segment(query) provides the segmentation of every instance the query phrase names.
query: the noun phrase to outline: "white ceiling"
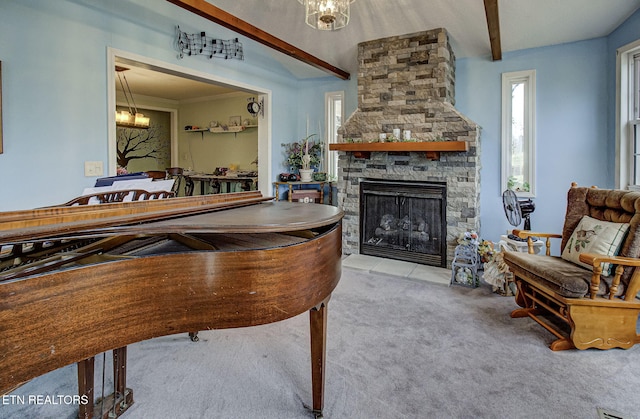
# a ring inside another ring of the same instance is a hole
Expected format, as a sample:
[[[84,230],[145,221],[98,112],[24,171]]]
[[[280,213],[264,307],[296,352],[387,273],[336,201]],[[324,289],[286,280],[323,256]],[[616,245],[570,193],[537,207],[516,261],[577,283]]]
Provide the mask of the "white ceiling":
[[[304,23],[304,7],[296,0],[209,0],[210,3],[296,47],[356,76],[357,68],[357,44],[364,41],[444,27],[448,32],[456,57],[484,57],[492,59],[483,0],[356,0],[351,6],[351,20],[347,27],[334,32],[313,30]],[[499,7],[502,54],[511,51],[583,40],[605,36],[609,34],[640,7],[640,0],[500,0]],[[155,79],[153,72],[138,77],[133,70],[126,75],[134,93],[177,100],[187,99],[193,95],[206,96],[217,93],[201,91],[205,87],[199,82],[193,82],[190,87],[181,85],[177,79]],[[328,76],[321,71],[275,51],[270,54],[294,75],[300,78]]]
[[[205,82],[162,72],[143,66],[137,66],[131,62],[123,62],[116,60],[117,65],[128,69],[121,74],[123,74],[122,83],[125,89],[128,84],[135,101],[139,101],[145,97],[170,101],[180,102],[218,96],[235,92],[239,89]],[[116,78],[116,91],[120,92],[123,90],[117,75]],[[118,96],[120,102],[124,101],[123,96]]]
[[[316,30],[304,24],[304,7],[296,0],[209,0],[208,2],[257,27],[335,66],[354,74],[357,70],[357,44],[364,41],[444,27],[448,32],[456,57],[489,57],[491,53],[483,0],[356,0],[351,5],[351,21],[345,28],[334,32]],[[500,0],[498,4],[500,20],[501,40],[503,52],[589,39],[607,35],[640,7],[640,0]]]

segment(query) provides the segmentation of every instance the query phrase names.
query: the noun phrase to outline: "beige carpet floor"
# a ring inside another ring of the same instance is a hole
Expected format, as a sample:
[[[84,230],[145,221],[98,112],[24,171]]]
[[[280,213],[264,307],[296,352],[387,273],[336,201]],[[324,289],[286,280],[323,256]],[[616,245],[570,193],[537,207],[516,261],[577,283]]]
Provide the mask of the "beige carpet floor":
[[[333,419],[472,418],[597,418],[596,408],[601,407],[623,413],[630,418],[640,418],[640,346],[629,350],[551,352],[547,346],[554,337],[529,319],[511,319],[508,314],[516,306],[512,298],[493,294],[487,285],[476,289],[442,285],[446,271],[434,271],[441,278],[435,283],[401,274],[374,272],[365,268],[347,267],[329,305],[327,374],[324,417]],[[243,329],[200,332],[200,342],[192,343],[185,334],[161,337],[129,346],[128,386],[133,388],[135,403],[123,417],[132,419],[161,418],[287,419],[312,417],[308,407],[311,401],[308,331],[308,316],[304,314],[279,323]],[[12,397],[73,395],[76,391],[76,368],[72,365],[37,378],[12,393]],[[77,405],[13,403],[5,397],[0,409],[0,418],[75,418]]]

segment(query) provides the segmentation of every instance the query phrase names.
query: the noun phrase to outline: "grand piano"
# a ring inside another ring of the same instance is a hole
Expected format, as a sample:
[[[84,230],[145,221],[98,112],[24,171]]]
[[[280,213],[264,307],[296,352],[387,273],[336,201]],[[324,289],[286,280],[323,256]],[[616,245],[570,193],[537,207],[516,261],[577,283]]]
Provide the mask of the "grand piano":
[[[276,202],[255,191],[238,193],[83,206],[56,207],[0,213],[0,394],[7,394],[28,380],[69,364],[78,363],[79,418],[120,417],[133,402],[133,390],[126,386],[126,347],[130,344],[160,336],[185,333],[185,344],[191,344],[186,333],[196,340],[198,330],[244,327],[272,323],[309,311],[313,416],[322,417],[326,349],[327,303],[341,276],[341,210],[325,205]],[[114,393],[98,401],[94,399],[94,356],[108,351],[113,353]]]

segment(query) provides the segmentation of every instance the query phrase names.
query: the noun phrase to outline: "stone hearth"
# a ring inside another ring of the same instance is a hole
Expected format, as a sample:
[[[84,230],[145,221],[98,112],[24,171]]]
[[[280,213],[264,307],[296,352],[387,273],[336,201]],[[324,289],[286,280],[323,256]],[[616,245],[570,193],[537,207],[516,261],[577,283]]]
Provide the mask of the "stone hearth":
[[[464,141],[468,143],[468,152],[442,152],[437,159],[428,159],[423,152],[373,152],[366,158],[357,158],[353,152],[339,151],[338,203],[346,213],[343,222],[343,250],[345,254],[359,254],[359,184],[361,180],[373,179],[441,182],[447,185],[446,210],[447,232],[447,266],[450,266],[458,235],[469,230],[480,231],[479,206],[480,181],[479,126],[455,109],[455,58],[444,28],[365,42],[358,45],[359,70],[358,75],[359,107],[349,118],[339,131],[339,142],[351,141],[364,143],[378,140],[380,133],[392,134],[393,129],[409,130],[416,141]]]

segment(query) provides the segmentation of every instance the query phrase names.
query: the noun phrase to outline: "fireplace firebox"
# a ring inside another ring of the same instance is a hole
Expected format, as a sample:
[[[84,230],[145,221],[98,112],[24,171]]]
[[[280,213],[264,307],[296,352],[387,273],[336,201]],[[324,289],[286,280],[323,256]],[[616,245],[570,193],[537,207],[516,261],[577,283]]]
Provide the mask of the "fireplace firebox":
[[[360,254],[383,257],[435,266],[446,267],[446,184],[431,182],[364,180],[360,182]]]

